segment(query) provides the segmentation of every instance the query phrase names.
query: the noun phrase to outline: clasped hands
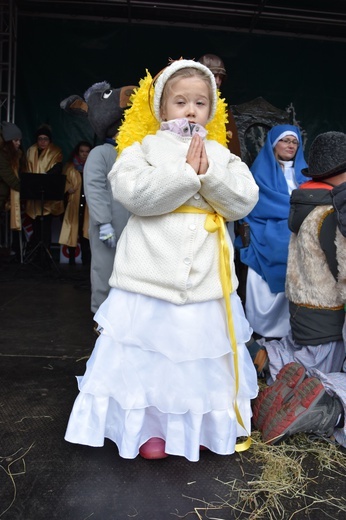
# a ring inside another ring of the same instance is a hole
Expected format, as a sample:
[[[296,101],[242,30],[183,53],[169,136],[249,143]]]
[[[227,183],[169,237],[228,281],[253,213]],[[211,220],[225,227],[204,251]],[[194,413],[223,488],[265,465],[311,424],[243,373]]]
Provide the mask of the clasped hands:
[[[186,159],[186,162],[196,171],[197,175],[205,174],[207,171],[209,166],[208,159],[206,151],[204,142],[200,135],[194,134],[191,140]]]

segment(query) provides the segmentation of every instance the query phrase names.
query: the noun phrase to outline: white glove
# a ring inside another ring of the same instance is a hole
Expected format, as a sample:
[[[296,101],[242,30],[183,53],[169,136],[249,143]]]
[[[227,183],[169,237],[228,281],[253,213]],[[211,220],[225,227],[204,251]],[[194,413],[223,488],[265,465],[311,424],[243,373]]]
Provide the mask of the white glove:
[[[108,224],[101,224],[99,227],[99,237],[102,242],[108,247],[111,248],[115,248],[116,246],[116,240],[115,231],[111,224],[107,223]]]

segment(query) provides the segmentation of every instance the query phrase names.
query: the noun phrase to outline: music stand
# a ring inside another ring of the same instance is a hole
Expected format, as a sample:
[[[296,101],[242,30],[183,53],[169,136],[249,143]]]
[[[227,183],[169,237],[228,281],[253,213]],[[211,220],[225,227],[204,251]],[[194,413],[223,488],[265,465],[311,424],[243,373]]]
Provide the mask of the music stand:
[[[41,268],[43,265],[44,254],[46,254],[60,276],[61,272],[55,262],[49,249],[44,242],[43,238],[44,230],[44,202],[48,200],[53,200],[58,201],[63,200],[65,190],[66,176],[62,174],[43,174],[20,172],[20,193],[21,199],[32,200],[40,200],[41,208],[40,218],[40,239],[36,246],[32,249],[28,255],[24,260],[24,263],[28,263],[38,249],[40,252]]]

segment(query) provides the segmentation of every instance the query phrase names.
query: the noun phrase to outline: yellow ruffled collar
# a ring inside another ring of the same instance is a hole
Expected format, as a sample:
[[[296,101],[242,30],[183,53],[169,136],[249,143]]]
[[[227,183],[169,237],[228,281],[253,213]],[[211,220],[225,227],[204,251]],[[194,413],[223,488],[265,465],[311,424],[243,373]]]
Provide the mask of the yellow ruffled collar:
[[[148,70],[146,70],[146,77],[140,80],[138,88],[136,88],[130,98],[130,107],[126,109],[124,119],[120,127],[116,140],[116,149],[119,156],[124,149],[136,142],[141,142],[146,135],[153,135],[160,129],[160,122],[155,118],[153,108],[153,98],[154,90],[152,77]],[[207,139],[216,141],[226,147],[228,140],[226,132],[226,124],[228,121],[227,103],[220,97],[220,93],[218,90],[218,99],[217,106],[214,118],[205,126],[208,132]]]

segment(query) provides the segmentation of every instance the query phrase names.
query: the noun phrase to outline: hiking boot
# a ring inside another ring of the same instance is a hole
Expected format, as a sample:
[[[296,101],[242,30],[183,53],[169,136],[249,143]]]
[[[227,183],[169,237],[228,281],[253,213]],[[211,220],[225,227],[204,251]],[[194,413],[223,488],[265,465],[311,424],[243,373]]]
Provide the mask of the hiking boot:
[[[250,341],[246,344],[251,357],[255,367],[257,371],[258,377],[265,377],[265,372],[269,367],[269,360],[267,352],[265,348],[257,343],[255,340]]]
[[[313,433],[319,436],[330,437],[332,434],[342,412],[342,406],[339,399],[328,394],[319,379],[312,377],[308,377],[300,385],[295,388],[292,398],[284,404],[282,408],[277,412],[271,412],[263,428],[262,435],[264,442],[271,444],[275,444],[298,432]]]
[[[300,363],[292,362],[283,366],[277,375],[275,382],[270,386],[260,391],[252,406],[253,414],[253,423],[257,430],[261,430],[265,421],[268,417],[269,413],[275,413],[282,407],[283,403],[292,397],[294,389],[305,379],[305,369]]]

